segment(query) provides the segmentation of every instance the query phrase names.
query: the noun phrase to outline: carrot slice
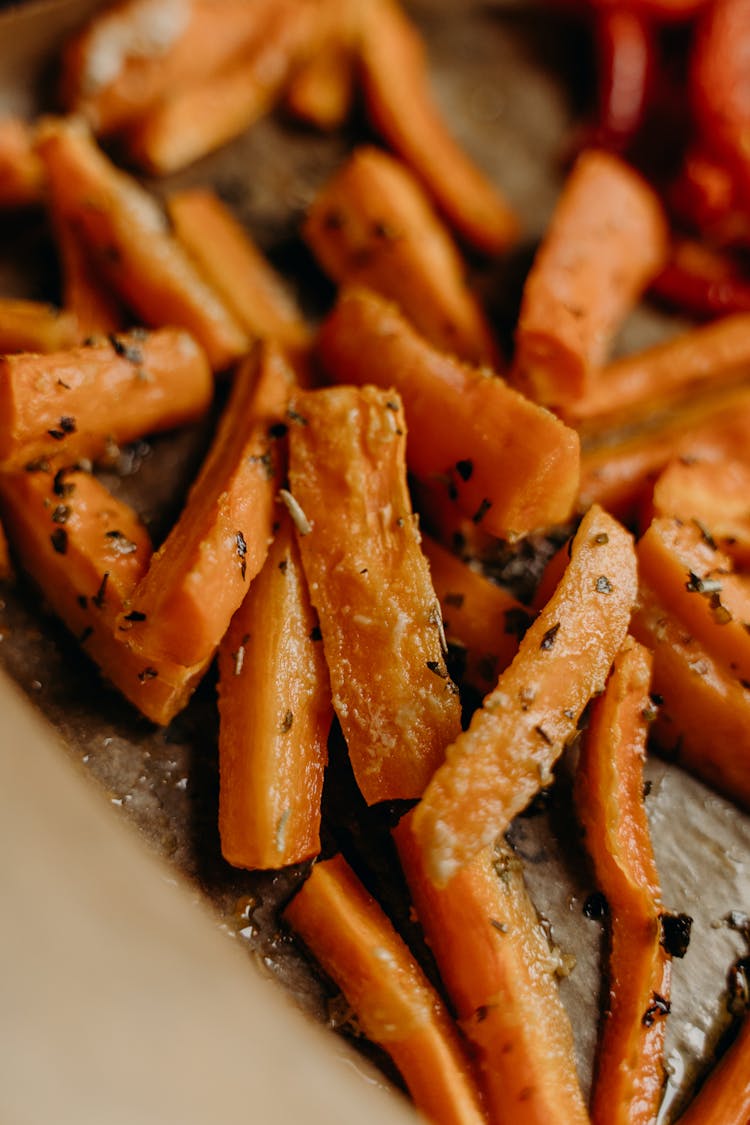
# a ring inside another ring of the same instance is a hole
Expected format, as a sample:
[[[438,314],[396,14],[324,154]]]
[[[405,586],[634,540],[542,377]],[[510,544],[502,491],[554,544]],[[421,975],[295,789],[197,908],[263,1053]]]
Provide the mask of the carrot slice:
[[[155,431],[173,428],[199,418],[209,408],[214,384],[204,354],[188,334],[175,328],[150,333],[140,330],[112,337],[109,341],[48,355],[23,354],[0,357],[0,466],[16,468],[41,457],[63,455],[69,464],[81,456],[98,458],[115,443],[129,441]]]
[[[411,829],[411,814],[406,814],[394,832],[399,854],[419,919],[463,1031],[469,1041],[477,1064],[490,1120],[500,1125],[542,1125],[546,1122],[585,1125],[588,1119],[576,1072],[572,1031],[555,980],[555,961],[524,883],[521,862],[503,842],[482,850],[443,888],[437,888],[430,880],[422,853]]]
[[[79,329],[75,315],[69,311],[36,301],[0,297],[0,353],[5,354],[25,351],[46,353],[59,351],[72,346],[78,341]]]
[[[34,138],[32,128],[25,122],[15,117],[5,117],[0,120],[0,208],[15,208],[41,203],[44,181],[44,169],[42,164],[34,150]]]
[[[517,385],[533,399],[546,405],[563,406],[585,395],[596,381],[614,333],[667,257],[667,223],[658,197],[636,172],[615,156],[594,150],[583,153],[570,174],[525,285],[516,336],[514,375]]]
[[[576,807],[584,832],[584,843],[593,862],[597,884],[608,902],[610,931],[608,1002],[601,1029],[591,1107],[594,1125],[645,1125],[655,1120],[664,1090],[664,1039],[670,1003],[671,960],[661,941],[661,894],[643,799],[643,770],[650,712],[651,653],[629,637],[616,659],[603,695],[594,704],[578,762],[575,787]]]
[[[502,194],[475,165],[453,139],[435,105],[430,88],[424,49],[420,35],[394,0],[370,0],[362,6],[359,49],[367,113],[375,128],[398,155],[411,167],[451,226],[468,242],[478,249],[491,254],[502,252],[516,240],[518,233],[517,219]]]
[[[295,117],[324,131],[332,131],[342,126],[350,115],[354,99],[355,64],[351,45],[345,41],[339,40],[326,45],[302,65],[291,77],[285,93],[285,104],[288,111]]]
[[[303,235],[328,275],[338,282],[367,287],[396,302],[421,334],[435,346],[475,363],[486,362],[497,366],[498,352],[481,306],[466,285],[464,264],[446,229],[442,225],[420,185],[405,166],[388,155],[370,146],[359,148],[317,195],[307,216]]]
[[[438,1125],[479,1125],[486,1121],[470,1068],[454,1025],[441,1000],[377,903],[373,900],[340,855],[315,865],[310,876],[283,914],[348,1000],[365,1035],[386,1049],[400,1071],[417,1108]]]
[[[602,690],[613,658],[624,640],[636,593],[636,560],[631,537],[615,520],[594,506],[584,518],[572,542],[570,562],[556,590],[522,640],[516,657],[471,721],[470,727],[447,749],[445,763],[436,773],[414,815],[414,831],[424,855],[429,878],[442,886],[485,845],[489,844],[552,778],[551,771],[591,697]]]
[[[107,336],[126,327],[128,319],[120,302],[105,280],[96,269],[86,248],[69,220],[53,211],[52,215],[55,238],[61,266],[64,307],[74,314],[78,323],[78,342],[84,342],[100,336]]]
[[[750,466],[737,460],[727,459],[715,462],[684,460],[676,460],[670,463],[656,482],[650,507],[651,517],[676,517],[684,522],[692,519],[700,525],[721,550],[727,554],[738,567],[750,567]]]
[[[457,690],[446,672],[440,608],[431,584],[407,490],[404,457],[405,427],[398,397],[375,388],[336,387],[297,395],[290,434],[290,483],[304,569],[320,623],[336,709],[347,742],[356,780],[367,802],[419,796],[443,757],[444,748],[461,729]]]
[[[233,866],[252,868],[278,868],[316,856],[320,846],[321,797],[327,754],[327,740],[333,714],[330,683],[316,620],[309,598],[290,516],[284,516],[265,563],[235,615],[219,648],[219,750],[220,772],[219,819],[222,853]]]
[[[679,1119],[680,1125],[745,1125],[750,1118],[750,1083],[746,1080],[750,1063],[750,1017],[746,1014],[737,1037],[727,1052],[721,1059],[687,1110]]]
[[[546,410],[532,403],[485,370],[470,367],[437,350],[421,338],[394,307],[366,289],[344,292],[337,306],[322,326],[319,343],[322,361],[333,377],[341,381],[395,387],[403,399],[409,430],[408,465],[418,478],[449,477],[459,506],[484,530],[509,540],[568,519],[578,482],[579,452],[577,435]]]
[[[145,658],[166,657],[189,665],[211,658],[251,582],[263,565],[272,536],[273,509],[280,469],[275,452],[277,428],[281,428],[293,379],[280,353],[264,343],[237,370],[231,394],[212,445],[176,525],[153,558],[147,573],[133,592],[128,607],[132,626],[127,640],[131,648]]]

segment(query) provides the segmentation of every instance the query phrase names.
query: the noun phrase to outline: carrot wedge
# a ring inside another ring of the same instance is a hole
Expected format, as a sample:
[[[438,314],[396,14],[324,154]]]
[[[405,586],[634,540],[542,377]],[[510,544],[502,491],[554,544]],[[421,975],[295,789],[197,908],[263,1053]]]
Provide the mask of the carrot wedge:
[[[585,516],[572,542],[571,558],[556,591],[522,639],[517,655],[473,718],[470,725],[447,750],[445,764],[438,769],[414,815],[413,827],[431,879],[442,886],[477,852],[507,829],[512,819],[552,777],[551,770],[567,742],[575,733],[578,720],[589,700],[603,688],[611,663],[624,640],[636,594],[636,561],[631,537],[616,521],[595,506]]]
[[[393,833],[417,915],[457,1015],[457,1019],[472,1048],[490,1120],[497,1125],[541,1125],[553,1121],[561,1125],[586,1125],[588,1117],[577,1077],[572,1030],[559,995],[549,944],[525,887],[521,862],[503,842],[483,849],[442,889],[431,882],[418,844],[411,830],[411,814],[406,814]]]
[[[219,751],[220,773],[219,820],[222,854],[234,866],[250,868],[277,868],[307,860],[318,853],[323,776],[327,758],[327,741],[333,715],[329,678],[318,633],[316,616],[310,603],[290,516],[283,517],[264,565],[234,617],[219,649]]]
[[[713,462],[697,460],[675,460],[668,465],[655,483],[650,509],[653,516],[678,518],[685,522],[692,519],[701,525],[720,550],[728,555],[738,567],[750,567],[750,466],[743,461],[728,459]]]
[[[313,604],[318,612],[335,707],[345,736],[357,782],[368,804],[388,799],[405,799],[420,796],[450,742],[461,728],[458,693],[446,670],[440,609],[430,580],[407,490],[404,457],[405,427],[398,397],[375,388],[336,387],[299,394],[293,405],[289,475],[303,564]]]
[[[679,1125],[745,1125],[750,1118],[750,1083],[746,1080],[750,1066],[750,1017],[746,1014],[737,1037],[710,1075],[684,1114],[679,1117]]]
[[[584,843],[594,865],[597,885],[608,902],[610,933],[608,1006],[602,1022],[591,1104],[594,1125],[646,1125],[656,1119],[664,1088],[664,1040],[670,1001],[671,959],[661,942],[661,894],[643,799],[643,771],[650,710],[651,653],[629,638],[616,658],[604,694],[594,703],[578,762],[575,787],[576,807],[584,832]]]
[[[319,346],[324,367],[339,381],[395,387],[403,399],[409,434],[409,468],[419,478],[449,477],[455,491],[457,504],[484,530],[509,540],[568,519],[578,483],[579,452],[577,435],[546,410],[534,404],[484,369],[472,368],[439,351],[423,340],[394,307],[366,289],[346,291],[321,328]]]
[[[0,354],[19,352],[33,352],[46,353],[59,351],[72,346],[78,341],[79,329],[75,315],[69,311],[58,309],[50,305],[34,301],[0,297]]]
[[[351,45],[343,40],[330,42],[309,59],[292,75],[285,92],[285,107],[292,116],[323,131],[332,131],[342,126],[349,116],[354,102],[355,66]]]
[[[24,207],[42,202],[44,179],[44,169],[42,164],[34,150],[33,130],[28,124],[16,117],[5,117],[0,120],[0,209]]]
[[[373,900],[340,855],[314,865],[310,877],[284,911],[285,918],[341,990],[357,1016],[358,1022],[366,1036],[386,1049],[400,1071],[418,1110],[436,1125],[481,1125],[486,1121],[470,1068],[454,1025],[441,1000],[377,903]]]
[[[73,224],[63,216],[53,213],[52,218],[62,277],[64,307],[75,316],[78,324],[78,342],[83,342],[123,330],[128,322],[124,308],[106,281],[96,269],[84,244],[80,240]]]

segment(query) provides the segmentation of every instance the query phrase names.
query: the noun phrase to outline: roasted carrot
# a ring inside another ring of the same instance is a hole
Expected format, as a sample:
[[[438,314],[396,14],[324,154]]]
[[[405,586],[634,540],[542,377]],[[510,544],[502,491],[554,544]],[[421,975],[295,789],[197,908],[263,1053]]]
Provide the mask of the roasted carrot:
[[[154,199],[130,177],[117,170],[96,145],[86,128],[78,121],[51,120],[41,129],[37,147],[45,164],[53,207],[72,224],[99,268],[123,300],[150,326],[174,325],[188,329],[206,351],[213,368],[224,369],[247,350],[248,338],[214,290],[203,280],[186,253],[168,231],[164,215]]]
[[[33,130],[27,123],[16,117],[2,117],[0,121],[0,209],[22,207],[41,202],[44,182],[44,168],[35,151]]]
[[[591,1102],[592,1121],[597,1125],[646,1125],[655,1121],[664,1089],[664,1039],[670,1004],[671,959],[661,940],[661,892],[643,799],[643,769],[650,716],[651,653],[629,637],[616,659],[604,693],[594,703],[578,761],[575,786],[576,809],[584,832],[584,845],[593,862],[597,886],[607,899],[609,924],[608,1001],[602,1022]]]
[[[313,201],[304,229],[305,238],[328,275],[337,282],[367,287],[398,304],[420,333],[436,347],[460,356],[470,362],[498,365],[498,352],[481,306],[466,284],[464,263],[419,183],[402,163],[372,146],[359,148],[325,185]]]
[[[402,819],[394,834],[415,909],[462,1029],[470,1043],[476,1061],[489,1118],[496,1125],[544,1125],[548,1122],[586,1124],[588,1117],[577,1078],[572,1031],[558,992],[554,956],[525,887],[521,862],[504,842],[482,849],[444,888],[437,888],[430,880],[421,850],[411,830],[411,813]]]
[[[668,193],[668,205],[682,225],[708,236],[718,245],[734,240],[734,227],[738,228],[745,235],[748,231],[748,218],[740,215],[741,205],[734,177],[724,163],[699,144],[694,144],[686,153],[676,179],[670,186]]]
[[[308,859],[318,853],[323,776],[327,758],[327,739],[333,715],[330,684],[315,614],[309,599],[290,516],[284,514],[265,563],[235,615],[219,648],[219,752],[220,774],[219,815],[222,855],[235,866],[251,868],[277,868]]]
[[[677,310],[696,317],[713,318],[750,310],[750,278],[740,262],[727,250],[718,250],[691,239],[678,239],[673,242],[668,262],[651,284],[651,293]]]
[[[577,435],[548,412],[530,402],[488,371],[470,367],[428,345],[393,306],[367,290],[346,291],[321,329],[319,345],[324,367],[339,381],[395,387],[402,397],[409,430],[408,465],[418,478],[449,477],[459,506],[485,530],[508,540],[568,519],[578,480],[579,455]]]
[[[314,865],[310,876],[283,914],[334,982],[340,987],[366,1036],[386,1049],[398,1067],[418,1110],[437,1125],[480,1125],[486,1120],[471,1070],[454,1024],[441,1000],[375,900],[367,892],[340,855]]]
[[[746,1080],[750,1063],[750,1017],[746,1014],[737,1038],[712,1072],[685,1113],[679,1117],[679,1125],[745,1125],[750,1118],[750,1083]]]
[[[197,420],[209,408],[214,382],[204,354],[189,334],[177,329],[164,329],[151,333],[141,330],[114,336],[109,340],[48,355],[24,353],[0,357],[0,467],[13,468],[46,456],[63,455],[68,464],[83,456],[98,458],[115,444]]]
[[[302,557],[312,602],[318,613],[336,710],[347,742],[356,779],[367,803],[419,796],[443,757],[444,748],[461,729],[457,689],[447,675],[440,608],[430,581],[428,565],[419,548],[419,535],[408,496],[404,458],[405,428],[399,397],[375,388],[337,387],[298,394],[293,405],[290,439],[290,486]]]
[[[451,226],[469,243],[487,253],[498,253],[508,248],[518,236],[518,221],[501,193],[467,156],[451,136],[433,100],[422,39],[395,0],[368,0],[362,5],[359,50],[367,113],[373,125],[395,152],[411,167]]]
[[[78,343],[121,331],[129,322],[123,306],[106,281],[96,269],[90,255],[71,222],[63,216],[52,213],[55,240],[61,268],[64,307],[76,316],[78,324]]]
[[[329,43],[309,59],[292,75],[285,92],[285,107],[296,118],[325,131],[331,131],[342,126],[350,114],[354,98],[355,68],[354,54],[350,44],[342,40]]]
[[[727,459],[713,462],[689,459],[683,460],[678,459],[670,463],[656,481],[649,507],[650,517],[646,524],[655,516],[680,518],[683,522],[694,520],[703,528],[720,550],[724,552],[740,567],[750,567],[750,466],[745,462]]]
[[[276,447],[293,379],[280,353],[266,344],[259,346],[238,368],[230,397],[213,442],[176,525],[153,558],[148,571],[133,592],[127,607],[132,626],[127,639],[131,648],[145,659],[164,657],[191,665],[211,658],[255,575],[261,570],[271,541],[275,491],[278,487],[280,468]]]
[[[624,639],[636,593],[636,561],[631,537],[616,521],[595,506],[585,516],[571,545],[571,560],[555,592],[521,641],[517,656],[473,718],[470,725],[446,751],[446,763],[438,769],[414,815],[413,827],[431,880],[441,886],[475,855],[499,835],[540,789],[552,781],[552,769],[567,741],[575,734],[577,723],[588,701],[603,688],[611,664]]]
[[[633,5],[598,4],[595,11],[595,35],[599,67],[598,82],[598,132],[602,146],[618,151],[626,150],[637,135],[646,114],[655,61],[654,35],[651,21]]]
[[[69,311],[36,301],[0,297],[0,354],[28,351],[42,353],[56,352],[71,347],[78,341],[79,329],[75,315]]]
[[[457,490],[449,475],[438,477],[418,479],[412,476],[410,486],[414,508],[419,514],[421,527],[438,542],[454,552],[464,561],[480,562],[492,559],[497,553],[498,544],[495,536],[485,530],[481,522],[477,523],[457,505]]]
[[[517,329],[514,377],[518,386],[534,400],[546,405],[563,406],[584,396],[597,380],[615,331],[665,261],[667,250],[667,226],[662,207],[653,190],[628,166],[614,155],[592,150],[581,154],[564,188],[525,285]]]

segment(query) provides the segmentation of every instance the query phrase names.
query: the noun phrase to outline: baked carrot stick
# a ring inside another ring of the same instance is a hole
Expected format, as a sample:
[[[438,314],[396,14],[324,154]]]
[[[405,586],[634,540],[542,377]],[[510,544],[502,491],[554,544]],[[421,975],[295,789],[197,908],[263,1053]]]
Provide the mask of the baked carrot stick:
[[[310,876],[283,914],[330,977],[339,986],[367,1037],[385,1048],[400,1071],[418,1110],[436,1125],[482,1125],[486,1120],[469,1064],[454,1025],[445,1006],[375,900],[367,892],[340,855],[314,865]]]
[[[19,352],[31,352],[46,353],[59,351],[71,347],[78,341],[79,329],[75,315],[69,311],[36,301],[0,297],[0,354]]]
[[[636,172],[614,155],[592,150],[581,154],[564,188],[525,285],[516,335],[514,376],[517,386],[533,399],[545,405],[564,406],[584,396],[597,380],[615,331],[667,258],[667,222],[657,196]]]
[[[289,476],[303,564],[313,604],[318,612],[335,707],[345,736],[356,780],[367,802],[418,797],[443,757],[444,748],[460,730],[460,710],[457,689],[447,675],[440,608],[431,583],[407,489],[404,457],[405,425],[398,397],[375,388],[338,387],[300,393],[293,404]]]
[[[374,127],[398,155],[411,167],[449,223],[461,237],[481,251],[493,254],[506,250],[518,237],[518,222],[502,194],[467,156],[451,136],[433,100],[422,41],[416,30],[394,0],[370,0],[362,6],[359,45],[361,67],[367,113]]]
[[[476,1061],[489,1119],[496,1125],[545,1125],[549,1122],[584,1125],[589,1121],[577,1078],[571,1027],[558,993],[553,953],[525,887],[521,862],[503,842],[481,850],[443,889],[432,884],[422,854],[411,829],[411,814],[406,815],[393,833],[417,915],[460,1023]]]
[[[678,518],[685,522],[693,519],[703,528],[720,550],[728,555],[739,568],[750,566],[750,465],[740,461],[727,459],[714,462],[678,459],[670,463],[656,481],[649,507],[649,520],[655,516]]]
[[[409,434],[409,468],[419,479],[449,478],[459,507],[486,531],[509,540],[568,519],[578,481],[579,452],[577,435],[544,409],[532,403],[484,369],[472,368],[437,350],[420,337],[393,305],[367,290],[345,291],[337,306],[322,326],[319,343],[323,365],[338,381],[396,388],[403,399]]]
[[[370,146],[359,148],[318,193],[309,211],[303,235],[326,272],[336,282],[367,287],[396,303],[417,329],[432,344],[471,362],[498,366],[499,355],[481,305],[466,285],[465,266],[450,236],[438,218],[422,188],[405,165],[380,150]]]
[[[71,222],[65,216],[53,214],[53,226],[61,269],[64,307],[76,316],[78,324],[78,343],[120,331],[127,326],[128,319],[122,305],[106,281],[96,269],[86,248]]]
[[[320,847],[321,798],[329,732],[333,715],[330,684],[315,614],[311,606],[290,516],[283,515],[267,559],[234,617],[219,647],[219,759],[220,767],[219,828],[223,856],[234,866],[250,868],[277,868],[308,859],[317,854]]]
[[[44,182],[44,168],[35,151],[33,130],[27,123],[16,117],[2,117],[0,121],[0,209],[23,207],[41,202]]]
[[[615,520],[594,506],[584,518],[572,542],[570,562],[556,590],[520,643],[518,654],[474,716],[469,727],[447,750],[445,764],[438,769],[416,810],[413,826],[431,880],[442,886],[480,850],[508,828],[509,823],[552,778],[552,769],[590,698],[602,690],[613,659],[625,637],[636,594],[636,561],[631,537]]]
[[[585,847],[593,862],[597,885],[608,903],[609,929],[608,1000],[601,1026],[591,1104],[592,1121],[597,1125],[646,1125],[655,1121],[664,1089],[664,1039],[670,1003],[671,959],[661,940],[661,892],[643,799],[643,773],[650,712],[651,653],[629,637],[616,659],[604,693],[595,701],[582,743],[575,781],[576,810],[583,828]]]
[[[131,648],[145,658],[164,657],[186,664],[197,664],[211,658],[252,581],[264,563],[272,537],[274,499],[281,468],[276,450],[293,378],[280,353],[263,343],[238,368],[230,396],[213,442],[178,521],[152,560],[148,571],[133,592],[127,607],[131,628],[127,638]]]
[[[745,1125],[750,1118],[750,1083],[746,1080],[750,1063],[750,1017],[746,1014],[737,1037],[727,1052],[720,1060],[685,1113],[679,1117],[679,1125]]]
[[[93,260],[122,299],[150,326],[176,325],[190,331],[205,350],[214,369],[224,369],[247,350],[248,338],[214,290],[203,280],[186,253],[169,232],[164,215],[154,199],[130,177],[117,170],[102,153],[80,121],[50,120],[41,128],[37,147],[45,164],[53,208],[70,221],[92,255]]]
[[[354,99],[355,63],[351,44],[340,40],[328,44],[306,61],[291,77],[285,92],[285,107],[293,117],[325,131],[331,131],[341,127],[350,115]]]
[[[116,443],[123,443],[156,431],[173,428],[199,418],[209,407],[213,391],[213,379],[204,354],[192,338],[180,329],[164,329],[154,332],[135,330],[89,346],[82,346],[49,355],[25,353],[0,357],[0,465],[7,470],[46,456],[63,455],[69,464],[81,456],[98,458]]]

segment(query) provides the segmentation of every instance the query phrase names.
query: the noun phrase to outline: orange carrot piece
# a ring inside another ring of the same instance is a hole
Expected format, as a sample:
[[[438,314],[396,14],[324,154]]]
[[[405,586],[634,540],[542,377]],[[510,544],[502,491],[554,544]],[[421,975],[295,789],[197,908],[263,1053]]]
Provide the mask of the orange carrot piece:
[[[264,565],[234,617],[219,649],[219,751],[220,773],[219,820],[222,854],[234,866],[250,868],[277,868],[308,859],[318,854],[323,778],[327,757],[327,741],[333,715],[330,682],[317,627],[317,618],[311,606],[290,516],[284,515]]]
[[[615,331],[667,258],[667,223],[658,197],[639,175],[616,156],[592,150],[581,155],[565,186],[525,286],[516,336],[514,375],[517,385],[534,400],[546,405],[563,406],[585,395],[596,380]]]
[[[421,186],[404,165],[376,147],[361,147],[318,193],[309,212],[304,230],[305,238],[328,275],[337,282],[367,287],[398,304],[420,333],[435,346],[475,363],[498,364],[498,352],[482,307],[466,285],[465,266],[447,230],[443,226]]]
[[[373,125],[395,152],[411,167],[451,226],[468,242],[480,250],[492,254],[503,252],[516,240],[518,233],[517,219],[502,194],[467,156],[451,136],[433,100],[422,39],[395,0],[369,0],[361,8],[359,50],[367,113]]]
[[[675,517],[684,521],[693,520],[698,522],[720,549],[728,555],[737,566],[747,568],[750,564],[750,465],[736,460],[725,459],[717,462],[677,460],[671,462],[656,481],[650,506],[651,517]]]
[[[0,357],[0,466],[11,469],[46,456],[64,455],[69,464],[81,456],[98,458],[115,443],[129,441],[147,434],[175,427],[200,418],[210,406],[214,384],[205,356],[189,334],[177,329],[164,329],[150,333],[138,329],[101,343],[47,355],[23,354]]]
[[[445,1006],[375,900],[367,892],[340,855],[314,865],[309,878],[286,909],[283,915],[338,986],[357,1016],[358,1024],[367,1037],[385,1048],[400,1071],[418,1110],[436,1125],[481,1125],[486,1121],[472,1073],[457,1032]]]
[[[443,889],[433,886],[407,814],[393,832],[416,911],[462,1029],[470,1043],[476,1062],[490,1120],[498,1125],[586,1124],[588,1117],[577,1078],[572,1030],[559,996],[552,953],[524,883],[521,862],[503,842],[482,850]]]
[[[28,124],[15,117],[5,117],[0,120],[0,209],[23,207],[41,202],[44,183],[44,168],[34,149],[33,131]]]
[[[214,369],[224,369],[247,350],[248,338],[214,290],[203,280],[189,258],[167,229],[166,219],[156,201],[130,177],[114,168],[79,121],[48,121],[42,128],[37,146],[46,167],[53,208],[70,221],[92,255],[96,264],[120,296],[150,326],[176,325],[190,331],[205,350]]]
[[[78,340],[79,330],[76,318],[71,312],[46,304],[34,301],[0,297],[0,354],[27,351],[45,353],[60,351],[73,346]]]
[[[750,1084],[747,1079],[750,1062],[750,1017],[746,1014],[737,1037],[727,1052],[720,1060],[685,1113],[679,1117],[679,1125],[745,1125],[750,1119]]]
[[[616,659],[603,695],[594,703],[578,762],[575,787],[576,807],[584,832],[584,843],[593,862],[597,884],[608,902],[610,931],[608,1004],[601,1027],[596,1071],[591,1100],[592,1122],[596,1125],[646,1125],[656,1119],[664,1088],[664,1041],[670,1002],[671,958],[661,942],[661,893],[643,799],[643,772],[650,711],[651,653],[629,637]]]
[[[288,111],[295,117],[324,131],[332,131],[342,126],[350,115],[354,99],[355,64],[351,46],[344,41],[332,41],[306,61],[291,77],[285,93],[285,104]]]
[[[446,670],[440,609],[430,579],[408,493],[404,459],[405,427],[398,397],[375,388],[336,387],[299,394],[294,404],[290,443],[290,483],[304,569],[320,623],[336,709],[349,749],[356,780],[368,803],[419,796],[443,757],[444,748],[461,729],[458,693]]]
[[[123,330],[129,321],[120,302],[92,262],[91,257],[72,223],[66,217],[52,213],[53,224],[62,275],[63,297],[64,307],[76,316],[78,324],[78,343]]]
[[[366,289],[345,292],[321,329],[319,344],[323,364],[338,381],[395,387],[403,398],[409,433],[409,466],[417,478],[448,477],[455,489],[458,505],[485,531],[509,540],[568,519],[578,484],[579,450],[577,435],[542,407],[533,404],[486,370],[470,367],[437,350],[420,337],[394,307]]]
[[[279,352],[263,344],[238,368],[232,391],[211,448],[191,491],[179,520],[153,558],[147,573],[133,592],[128,607],[133,624],[127,639],[131,648],[145,658],[166,657],[189,665],[211,658],[251,582],[263,565],[272,536],[274,500],[280,469],[275,451],[275,429],[282,424],[293,379]]]
[[[615,520],[594,506],[584,518],[572,542],[570,562],[554,594],[525,635],[514,660],[474,716],[469,727],[446,751],[446,763],[438,769],[415,813],[413,825],[431,880],[442,886],[485,845],[489,844],[552,778],[552,769],[590,698],[602,690],[613,659],[625,637],[636,594],[636,561],[631,537]]]

